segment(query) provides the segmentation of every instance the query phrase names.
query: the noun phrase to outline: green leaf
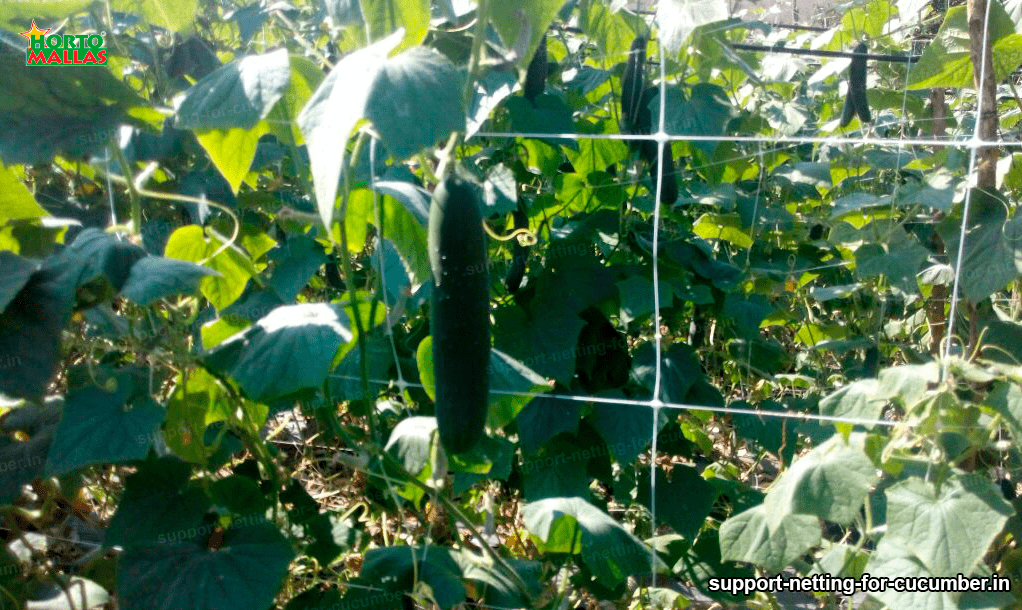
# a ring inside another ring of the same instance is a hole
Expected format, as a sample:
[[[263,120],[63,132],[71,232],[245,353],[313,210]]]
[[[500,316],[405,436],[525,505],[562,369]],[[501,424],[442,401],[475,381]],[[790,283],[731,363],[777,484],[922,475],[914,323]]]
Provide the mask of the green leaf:
[[[514,50],[513,62],[520,68],[524,68],[531,60],[554,18],[563,5],[562,0],[508,0],[489,4],[490,18],[506,48]]]
[[[544,392],[550,389],[546,379],[527,367],[523,363],[496,349],[490,349],[490,395],[487,422],[490,427],[497,429],[501,428],[514,420],[525,406],[534,399],[535,394]]]
[[[287,573],[287,567],[296,554],[274,524],[259,522],[249,525],[232,527],[224,531],[221,546],[216,549],[207,548],[205,535],[198,540],[127,548],[118,559],[117,579],[119,607],[125,610],[222,610],[225,606],[224,591],[230,591],[230,608],[262,608],[271,606]]]
[[[201,484],[189,482],[192,472],[189,465],[172,457],[165,457],[144,462],[135,473],[127,477],[124,493],[111,520],[106,533],[105,542],[112,545],[130,546],[174,542],[195,538],[202,523],[202,519],[210,506]]]
[[[1022,438],[1022,389],[1018,384],[1005,381],[997,381],[984,402],[989,405],[1002,416],[1011,429],[1013,437]]]
[[[927,44],[920,59],[912,67],[909,74],[908,89],[924,89],[936,87],[954,88],[973,87],[973,69],[970,52],[967,10],[965,6],[956,6],[948,9],[936,38]],[[993,66],[995,79],[999,82],[1008,76],[1022,61],[1022,53],[1019,48],[1022,37],[1015,33],[1014,23],[999,1],[990,5],[989,35],[993,45]]]
[[[243,180],[249,172],[256,153],[259,140],[268,130],[266,123],[261,123],[252,129],[235,128],[227,129],[213,129],[206,131],[197,131],[196,137],[230,187],[233,193],[237,194]]]
[[[348,138],[360,119],[366,118],[372,121],[386,148],[396,159],[403,159],[465,127],[465,113],[461,95],[462,79],[451,62],[435,50],[417,47],[389,59],[386,55],[398,45],[399,39],[392,35],[368,47],[350,54],[340,61],[317,89],[297,119],[308,146],[319,211],[326,227],[331,225],[338,182],[342,173]],[[430,104],[415,106],[408,100],[429,99]]]
[[[50,216],[36,201],[13,168],[7,168],[0,166],[0,226],[11,220],[34,219]]]
[[[654,312],[654,303],[653,284],[651,280],[641,275],[629,275],[628,277],[616,283],[620,297],[620,314],[622,323],[626,325],[634,321],[642,319]],[[669,284],[661,280],[658,285],[661,311],[672,306],[674,293]]]
[[[659,521],[667,523],[675,532],[688,540],[694,540],[699,533],[706,518],[712,510],[718,496],[713,487],[693,467],[675,464],[672,468],[669,481],[660,467],[656,469],[656,513]],[[642,469],[639,476],[638,501],[645,506],[652,509],[649,469]]]
[[[707,83],[700,83],[692,86],[687,98],[679,89],[669,88],[667,92],[664,130],[671,135],[717,136],[725,134],[726,128],[734,113],[726,92],[720,86]],[[694,141],[687,145],[703,152],[709,160],[714,158],[719,142],[711,141]],[[653,116],[659,117],[660,97],[658,92],[648,104]]]
[[[884,369],[879,372],[875,398],[879,399],[896,400],[906,407],[911,407],[921,401],[927,394],[931,386],[936,386],[940,378],[940,371],[936,362],[931,362],[920,365],[903,365]]]
[[[705,239],[726,241],[740,248],[748,249],[752,247],[753,241],[751,237],[742,230],[741,221],[738,214],[722,214],[708,213],[702,215],[693,226],[693,231],[696,235]]]
[[[560,97],[549,94],[544,94],[536,97],[534,103],[530,102],[523,97],[511,97],[503,104],[510,114],[511,130],[522,133],[542,133],[557,134],[574,133],[576,130],[571,107]],[[564,140],[547,138],[543,141],[554,143],[561,143],[573,149],[580,147],[577,143]]]
[[[656,21],[663,44],[668,53],[675,54],[680,51],[694,29],[702,25],[728,19],[730,15],[727,3],[722,0],[664,0],[658,3],[656,15]]]
[[[637,16],[622,10],[613,10],[609,4],[595,2],[581,4],[580,24],[583,31],[595,45],[594,51],[605,59],[605,65],[625,61],[633,39],[641,33],[645,32],[646,27]]]
[[[218,380],[205,370],[200,368],[190,372],[187,377],[179,377],[173,392],[167,402],[167,414],[163,434],[163,438],[169,448],[181,458],[196,463],[205,463],[207,456],[207,449],[202,441],[208,424],[227,418],[228,414],[217,406],[228,404],[229,396]]]
[[[489,558],[462,549],[462,552],[452,552],[452,557],[460,566],[463,578],[480,584],[479,590],[483,593],[483,602],[494,608],[527,608],[540,593],[541,589],[542,564],[538,561],[522,560],[505,560],[525,584],[527,591],[521,591],[517,582],[502,570],[495,570],[490,562]]]
[[[191,294],[197,292],[201,281],[205,277],[218,275],[216,271],[187,262],[156,256],[147,256],[134,264],[121,290],[121,295],[138,304],[146,306],[160,299],[181,294]]]
[[[276,262],[273,273],[267,283],[275,290],[285,303],[293,303],[298,295],[305,287],[310,279],[327,260],[322,247],[313,239],[305,235],[292,235],[277,252],[277,256],[271,258]]]
[[[810,452],[798,458],[772,486],[764,501],[764,509],[770,519],[769,526],[773,529],[779,528],[784,517],[791,514],[808,514],[842,525],[850,523],[859,512],[871,488],[879,479],[876,468],[864,453],[865,433],[853,433],[846,441],[842,435],[836,434]]]
[[[393,243],[411,280],[410,290],[413,291],[432,278],[428,254],[428,247],[425,227],[406,205],[391,197],[383,196],[380,208],[381,220],[386,238]]]
[[[365,115],[374,125],[388,151],[398,160],[405,159],[425,147],[434,145],[454,131],[465,130],[465,112],[462,99],[463,79],[454,66],[445,56],[430,48],[416,47],[386,61],[372,85],[372,90],[365,108]],[[430,100],[426,105],[413,104],[410,100]],[[355,83],[347,86],[359,86]]]
[[[358,0],[361,8],[362,20],[365,24],[366,34],[370,41],[375,41],[388,36],[400,28],[404,28],[404,36],[398,49],[409,49],[422,43],[429,29],[430,19],[430,3],[426,0]]]
[[[720,529],[720,544],[722,559],[748,562],[758,566],[767,572],[778,573],[811,548],[819,543],[821,538],[819,521],[815,516],[799,514],[784,514],[777,526],[771,526],[772,519],[763,503],[725,520]]]
[[[917,292],[916,275],[930,252],[912,235],[903,233],[900,239],[887,244],[867,243],[855,251],[857,275],[861,278],[885,276],[890,283],[911,294]]]
[[[200,283],[201,292],[217,310],[221,310],[236,301],[244,291],[248,280],[252,275],[250,271],[252,264],[245,254],[236,246],[229,247],[210,260],[205,260],[222,246],[220,240],[205,236],[202,226],[188,225],[178,229],[169,237],[164,253],[167,258],[177,259],[197,263],[204,260],[207,267],[220,275],[215,277],[206,277]]]
[[[0,251],[0,313],[4,310],[24,287],[39,267],[38,263],[30,259],[23,258],[11,252],[5,251]]]
[[[289,57],[291,75],[288,87],[266,118],[269,130],[282,144],[300,146],[304,144],[304,139],[296,120],[302,108],[308,101],[325,76],[321,69],[313,62],[303,56],[293,55]]]
[[[80,288],[91,283],[99,294],[91,297],[79,289],[76,303],[80,307],[89,307],[96,304],[101,300],[108,300],[123,287],[134,264],[146,255],[141,248],[94,228],[87,228],[76,237],[73,243],[54,257],[49,264],[62,267],[68,280],[72,282],[74,288]],[[92,284],[97,281],[100,285]]]
[[[427,553],[423,547],[396,546],[370,550],[365,555],[359,578],[370,586],[395,593],[412,592],[417,578],[431,588],[433,598],[442,610],[448,610],[465,600],[466,593],[462,580],[461,568],[452,556],[452,550],[433,546]]]
[[[872,421],[880,420],[884,406],[888,403],[886,399],[877,399],[877,379],[862,379],[846,385],[833,392],[821,400],[819,404],[820,414],[831,417],[850,418]],[[867,428],[871,429],[875,426],[868,423]]]
[[[902,578],[919,579],[937,576],[947,576],[951,574],[938,574],[931,571],[909,550],[898,542],[885,536],[872,554],[864,570],[872,578]],[[889,586],[870,594],[890,608],[925,608],[929,610],[959,610],[959,606],[952,593],[923,591],[896,591],[893,587]],[[966,574],[972,574],[970,569]]]
[[[303,390],[318,390],[322,388],[338,350],[353,339],[348,319],[340,305],[309,303],[277,307],[249,328],[223,343],[206,355],[207,365],[234,378],[249,397],[260,402],[282,397]]]
[[[610,451],[622,467],[629,465],[650,445],[653,435],[653,409],[644,405],[629,405],[598,402],[593,404],[590,422],[605,440]],[[661,412],[657,424],[658,430],[668,423],[667,412]]]
[[[198,131],[239,129],[250,130],[266,117],[287,90],[291,77],[291,67],[287,50],[282,49],[259,55],[249,55],[216,69],[185,91],[184,97],[176,111],[176,126],[180,129],[189,129]]]
[[[666,402],[684,403],[693,385],[706,378],[700,362],[692,346],[676,342],[661,354],[661,367],[662,383],[660,399]],[[632,378],[652,392],[654,388],[656,371],[655,348],[652,343],[646,343],[635,352],[631,374]]]
[[[520,445],[524,454],[534,454],[551,439],[562,433],[577,434],[579,427],[579,418],[582,404],[573,400],[548,396],[538,396],[529,402],[517,415],[517,425]]]
[[[1022,274],[1022,217],[1007,218],[1002,196],[987,193],[974,188],[969,209],[974,211],[969,219],[961,262],[960,287],[965,298],[972,303],[977,303],[1004,287]],[[951,256],[951,264],[955,265],[959,249],[961,217],[949,216],[938,228],[944,240],[946,250]],[[953,221],[956,228],[950,228]]]
[[[0,362],[5,363],[4,374],[0,376],[0,393],[14,397],[41,400],[59,361],[62,332],[72,313],[76,283],[70,280],[60,270],[45,267],[31,275],[27,283],[0,314]]]
[[[157,431],[165,416],[165,410],[148,396],[141,398],[138,393],[142,388],[137,386],[137,371],[127,371],[116,376],[116,389],[111,392],[93,385],[68,395],[62,419],[57,428],[53,445],[48,456],[46,470],[50,474],[63,474],[87,465],[117,463],[143,458],[151,447]]]
[[[105,156],[104,151],[111,141],[116,141],[116,130],[125,120],[126,111],[142,103],[134,91],[106,66],[63,65],[54,70],[25,65],[25,53],[10,52],[6,46],[0,54],[0,89],[6,93],[0,107],[0,154],[4,165],[19,163],[47,163],[57,154],[79,159],[86,155]],[[61,19],[67,17],[62,3]],[[73,2],[67,10],[73,10]]]
[[[547,498],[562,497],[588,497],[589,493],[590,478],[587,473],[586,465],[593,456],[591,452],[574,442],[562,439],[555,439],[544,447],[537,455],[526,458],[523,462],[521,468],[524,481],[523,488],[526,501],[533,502]]]
[[[199,4],[197,0],[115,0],[111,4],[113,10],[137,14],[143,17],[147,23],[158,26],[172,32],[178,32],[190,29],[193,20],[199,12]]]
[[[436,445],[436,437],[437,423],[435,417],[415,416],[402,419],[392,431],[385,448],[404,469],[412,475],[418,477],[424,473],[431,463],[431,455]]]
[[[884,539],[897,543],[915,555],[931,573],[939,575],[971,574],[1003,527],[1005,522],[1014,512],[997,487],[984,474],[953,475],[937,489],[934,484],[918,478],[911,478],[894,485],[887,490],[887,532]]]
[[[536,541],[540,550],[545,552],[581,554],[581,558],[602,586],[615,587],[630,575],[650,572],[651,567],[658,570],[662,568],[659,558],[655,560],[646,546],[618,522],[582,498],[574,497],[563,497],[546,499],[526,504],[522,510],[525,526]]]

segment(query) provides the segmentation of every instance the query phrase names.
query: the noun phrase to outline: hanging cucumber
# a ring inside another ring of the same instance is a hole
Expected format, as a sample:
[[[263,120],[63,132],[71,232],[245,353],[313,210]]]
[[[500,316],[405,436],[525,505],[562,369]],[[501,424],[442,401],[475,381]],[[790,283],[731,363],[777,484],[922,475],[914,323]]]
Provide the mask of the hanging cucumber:
[[[428,232],[430,260],[434,282],[431,309],[431,326],[437,423],[441,442],[447,453],[456,454],[470,450],[482,437],[488,409],[490,334],[487,252],[479,201],[473,185],[453,175],[437,187],[431,203]]]
[[[636,130],[639,114],[643,108],[642,99],[645,86],[645,68],[647,39],[640,35],[633,40],[624,72],[621,81],[621,118],[626,130],[632,133],[642,133]]]
[[[866,85],[867,59],[868,47],[864,42],[860,42],[855,49],[849,68],[848,89],[844,104],[840,126],[845,127],[850,123],[854,115],[858,115],[862,123],[871,122],[871,115],[867,100]]]
[[[544,35],[527,69],[523,90],[524,90],[524,97],[535,105],[535,100],[539,95],[543,94],[548,73],[548,64],[546,40]]]

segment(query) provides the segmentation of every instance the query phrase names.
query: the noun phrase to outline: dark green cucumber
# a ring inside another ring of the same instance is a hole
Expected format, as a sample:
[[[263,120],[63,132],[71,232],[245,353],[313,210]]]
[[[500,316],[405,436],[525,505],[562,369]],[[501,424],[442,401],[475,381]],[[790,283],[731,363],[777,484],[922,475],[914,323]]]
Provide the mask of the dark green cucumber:
[[[844,104],[840,126],[845,127],[850,123],[854,115],[858,115],[862,124],[871,121],[871,115],[867,100],[866,85],[867,59],[868,47],[864,42],[860,42],[855,49],[849,68],[848,89]]]
[[[621,118],[625,129],[631,133],[642,133],[636,129],[640,113],[643,107],[642,100],[645,84],[645,69],[647,41],[645,37],[639,36],[634,39],[630,49],[625,69],[621,81]]]
[[[548,71],[548,65],[546,39],[544,36],[527,69],[523,90],[524,90],[524,97],[535,105],[535,99],[544,92]]]
[[[470,450],[483,436],[488,407],[490,342],[489,289],[486,246],[479,201],[475,190],[471,184],[457,177],[448,177],[434,192],[429,215],[428,240],[434,284],[431,309],[431,327],[437,423],[441,442],[447,453],[456,454]]]
[[[505,280],[505,286],[509,294],[514,294],[520,288],[526,269],[526,265],[528,257],[528,247],[521,245],[516,238],[512,242],[512,262]],[[520,200],[518,207],[513,213],[514,229],[528,229],[528,217],[522,202]]]

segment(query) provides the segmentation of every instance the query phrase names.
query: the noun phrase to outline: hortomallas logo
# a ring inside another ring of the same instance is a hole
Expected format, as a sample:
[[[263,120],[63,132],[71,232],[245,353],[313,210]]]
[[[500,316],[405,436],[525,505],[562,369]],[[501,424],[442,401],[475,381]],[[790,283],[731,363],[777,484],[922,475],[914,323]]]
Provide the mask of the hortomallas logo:
[[[84,64],[99,65],[108,63],[103,35],[97,34],[47,34],[51,28],[39,29],[33,19],[31,30],[19,34],[29,39],[29,45],[26,51],[26,65],[80,65]]]

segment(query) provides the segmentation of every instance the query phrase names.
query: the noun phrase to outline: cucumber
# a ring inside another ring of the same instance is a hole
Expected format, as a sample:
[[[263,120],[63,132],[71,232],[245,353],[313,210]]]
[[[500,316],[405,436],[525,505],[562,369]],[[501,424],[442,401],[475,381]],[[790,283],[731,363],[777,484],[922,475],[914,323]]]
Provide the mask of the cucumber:
[[[632,133],[642,133],[641,129],[636,131],[637,124],[643,105],[642,100],[645,87],[645,69],[647,41],[645,37],[639,36],[634,39],[630,49],[627,62],[621,81],[621,117],[626,130]]]
[[[864,42],[860,42],[855,49],[849,68],[848,89],[844,104],[840,126],[845,127],[850,123],[854,115],[858,115],[862,124],[871,121],[871,116],[866,93],[866,73],[867,69],[866,56],[868,48]]]
[[[483,436],[488,407],[490,343],[489,290],[486,243],[482,225],[481,207],[475,190],[469,182],[454,176],[448,178],[435,190],[430,209],[428,233],[429,253],[434,282],[431,305],[431,324],[436,412],[440,440],[448,454],[458,454],[471,450]]]
[[[523,88],[524,92],[524,97],[535,105],[535,99],[545,91],[545,84],[548,72],[548,64],[546,40],[544,35],[527,69],[526,76]]]

